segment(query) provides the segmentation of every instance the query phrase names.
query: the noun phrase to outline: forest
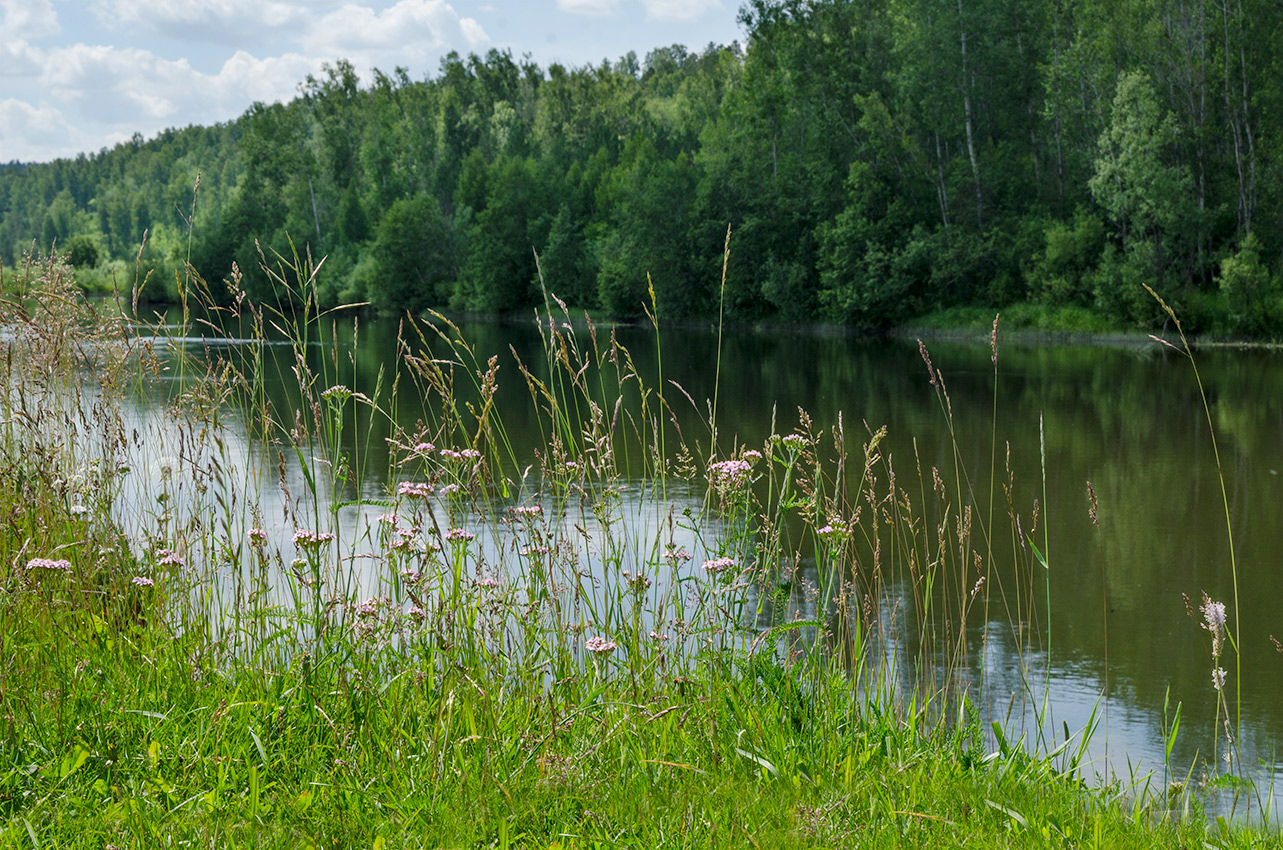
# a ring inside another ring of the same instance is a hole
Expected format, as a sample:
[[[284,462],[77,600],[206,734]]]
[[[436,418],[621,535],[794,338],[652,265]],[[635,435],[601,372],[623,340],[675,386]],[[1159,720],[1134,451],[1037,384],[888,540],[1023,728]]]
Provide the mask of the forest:
[[[150,272],[146,296],[173,299],[187,264],[218,291],[232,278],[250,299],[275,296],[259,259],[296,250],[325,260],[320,293],[329,304],[367,302],[386,311],[523,312],[550,292],[571,306],[626,321],[651,307],[668,320],[724,314],[735,321],[828,322],[876,332],[943,309],[1024,304],[1121,327],[1158,327],[1166,317],[1143,283],[1171,302],[1191,331],[1272,337],[1283,324],[1283,51],[1283,6],[1257,0],[748,0],[738,11],[744,41],[694,50],[675,45],[586,67],[540,66],[506,52],[446,57],[435,74],[418,81],[399,68],[364,79],[341,60],[300,84],[297,98],[286,104],[255,104],[233,122],[168,131],[70,160],[0,166],[0,262],[11,269],[30,254],[63,253],[86,286],[129,288]]]

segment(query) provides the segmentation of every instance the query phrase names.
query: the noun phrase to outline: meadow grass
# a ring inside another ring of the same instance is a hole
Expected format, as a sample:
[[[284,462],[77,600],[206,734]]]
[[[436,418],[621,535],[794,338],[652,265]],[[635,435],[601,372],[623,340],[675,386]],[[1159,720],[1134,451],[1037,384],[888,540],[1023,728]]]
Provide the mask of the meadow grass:
[[[876,430],[849,436],[843,422],[819,429],[807,416],[759,446],[741,446],[709,401],[706,433],[682,432],[675,406],[697,403],[662,375],[649,385],[608,329],[576,334],[552,297],[542,315],[545,362],[515,364],[535,409],[541,449],[520,458],[494,404],[500,361],[479,356],[446,317],[404,326],[399,361],[357,386],[338,351],[315,346],[326,321],[313,296],[318,267],[298,255],[263,263],[292,298],[273,307],[249,303],[236,286],[219,307],[198,277],[179,282],[181,321],[147,323],[78,297],[60,261],[32,262],[3,280],[4,355],[0,364],[0,684],[0,845],[42,847],[268,846],[365,847],[436,846],[1273,847],[1277,835],[1208,822],[1193,799],[1145,777],[1099,779],[1086,773],[1084,735],[1017,735],[978,715],[966,696],[985,671],[969,650],[968,627],[1004,606],[1013,624],[1052,614],[1035,509],[1022,515],[1004,486],[1007,532],[961,463],[899,479]],[[129,400],[167,386],[162,416],[139,419]],[[429,399],[428,414],[407,425],[397,414],[407,393]],[[997,558],[1016,560],[1016,587],[988,580]],[[951,418],[947,387],[922,349],[930,383]],[[198,346],[195,338],[247,332],[236,347]],[[371,482],[377,452],[390,453],[389,474]],[[238,454],[238,433],[258,447]]]

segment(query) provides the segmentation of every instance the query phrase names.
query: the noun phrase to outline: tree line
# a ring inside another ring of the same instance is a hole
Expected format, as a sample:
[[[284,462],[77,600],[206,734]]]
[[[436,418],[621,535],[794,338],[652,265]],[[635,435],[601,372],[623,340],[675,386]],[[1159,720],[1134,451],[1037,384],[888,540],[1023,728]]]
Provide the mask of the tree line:
[[[59,248],[91,278],[113,264],[133,279],[135,264],[159,271],[156,295],[172,294],[173,269],[188,262],[208,280],[221,281],[237,266],[250,297],[271,297],[271,281],[259,272],[259,249],[286,251],[289,241],[327,259],[321,296],[332,303],[367,301],[388,310],[513,311],[543,302],[540,282],[569,304],[624,318],[638,316],[652,297],[661,316],[686,319],[724,311],[736,319],[823,320],[877,330],[944,307],[1024,303],[1078,310],[1120,324],[1151,327],[1165,318],[1143,283],[1170,301],[1194,330],[1270,335],[1283,319],[1283,89],[1282,8],[1264,0],[1030,0],[748,0],[738,12],[745,42],[693,51],[677,45],[584,67],[541,66],[506,52],[447,57],[427,80],[377,71],[366,85],[343,60],[305,81],[290,104],[256,104],[231,123],[177,130],[49,164],[0,166],[0,260],[12,267],[26,251]],[[723,248],[728,224],[734,235],[723,285]]]

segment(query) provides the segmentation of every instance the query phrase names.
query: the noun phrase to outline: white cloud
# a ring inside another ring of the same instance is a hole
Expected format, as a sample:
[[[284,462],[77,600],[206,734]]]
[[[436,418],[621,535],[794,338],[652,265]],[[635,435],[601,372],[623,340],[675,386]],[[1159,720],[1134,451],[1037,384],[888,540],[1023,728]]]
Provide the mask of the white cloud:
[[[9,76],[15,77],[22,76],[36,76],[40,71],[44,53],[23,40],[5,43],[0,43],[0,77]]]
[[[251,100],[273,101],[291,98],[303,77],[319,70],[320,61],[295,54],[259,59],[239,50],[213,75],[194,69],[185,59],[169,60],[141,49],[79,44],[49,51],[44,63],[45,70],[40,81],[53,98],[62,102],[78,124],[88,123],[129,132],[136,130],[148,135],[170,126],[181,126],[191,123],[206,124],[230,119],[241,113]]]
[[[51,147],[68,152],[82,149],[79,144],[80,140],[69,123],[58,109],[46,104],[34,106],[26,102],[10,98],[0,101],[0,161],[27,160],[45,157],[44,152]]]
[[[722,9],[721,0],[640,0],[648,18],[666,21],[691,21],[701,17],[708,12]]]
[[[0,31],[5,39],[22,40],[59,35],[60,29],[55,11],[50,0],[0,0]]]
[[[599,17],[609,16],[617,10],[618,0],[557,0],[557,7],[560,11],[572,14]]]
[[[387,69],[397,65],[421,64],[440,53],[452,49],[475,50],[490,42],[482,26],[472,18],[460,18],[451,5],[443,0],[401,0],[393,6],[378,12],[366,6],[346,5],[324,16],[309,28],[305,42],[308,54],[329,59],[346,58],[359,68],[367,69],[376,66]]]
[[[308,9],[313,4],[275,0],[95,0],[94,11],[99,23],[111,30],[138,29],[195,43],[231,45],[263,44],[277,37],[299,31],[314,12]]]

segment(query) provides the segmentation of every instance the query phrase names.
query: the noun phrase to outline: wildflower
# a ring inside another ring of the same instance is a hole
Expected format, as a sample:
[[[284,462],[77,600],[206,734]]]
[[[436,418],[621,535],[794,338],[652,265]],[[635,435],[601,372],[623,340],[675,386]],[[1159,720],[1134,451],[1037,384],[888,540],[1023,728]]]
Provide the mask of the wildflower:
[[[1217,667],[1213,669],[1212,674],[1213,686],[1218,692],[1223,689],[1226,678],[1226,672],[1223,668]]]
[[[491,576],[486,576],[476,580],[476,585],[485,588],[496,588],[500,586],[499,580]]]
[[[705,561],[702,568],[707,572],[715,574],[734,567],[736,563],[731,557],[723,557],[712,560]]]
[[[661,634],[658,632],[653,630],[649,632],[649,636],[651,639],[661,643],[667,641],[669,637],[668,633]]]
[[[666,549],[665,558],[671,562],[674,566],[692,560],[692,556],[685,548],[677,548],[671,545]]]
[[[252,545],[259,546],[263,544],[267,539],[267,535],[265,531],[258,527],[249,529],[247,535]]]
[[[131,579],[131,584],[138,587],[154,587],[154,581],[149,578],[141,576],[136,576]]]
[[[69,571],[72,565],[68,560],[62,559],[35,558],[28,561],[27,566],[27,570],[35,570],[40,569],[56,571]]]
[[[1204,619],[1204,627],[1212,634],[1212,653],[1214,658],[1220,658],[1223,642],[1226,636],[1226,611],[1224,603],[1213,601],[1204,594],[1204,600],[1201,608]]]
[[[782,441],[785,448],[791,451],[799,451],[805,447],[807,442],[806,438],[800,434],[794,433],[785,436]]]
[[[426,614],[423,609],[417,606],[412,606],[407,612],[408,616],[417,623],[421,623],[426,618]]]
[[[466,542],[475,539],[475,534],[463,528],[452,528],[446,532],[445,537],[446,541],[462,541]]]
[[[827,524],[816,531],[816,534],[821,537],[827,538],[836,534],[836,531],[831,524]]]
[[[478,450],[469,448],[459,452],[459,458],[467,460],[475,460],[480,458],[481,454]]]
[[[652,585],[652,581],[642,573],[630,574],[629,570],[622,570],[621,573],[633,590],[638,593],[642,593]]]
[[[520,506],[511,508],[512,513],[519,516],[535,516],[543,514],[543,509],[541,505],[532,505],[530,506]]]
[[[414,448],[414,452],[420,454],[428,454],[435,451],[435,446],[429,442],[419,442]]]
[[[355,607],[356,613],[359,618],[369,618],[377,615],[379,600],[375,598],[369,598]]]
[[[592,653],[599,655],[607,655],[614,651],[617,647],[615,643],[599,636],[595,636],[587,639],[585,643],[585,648]]]
[[[293,537],[293,541],[296,547],[305,548],[318,548],[325,544],[334,540],[334,534],[327,532],[317,533],[303,529],[295,530]]]
[[[70,513],[74,516],[81,516],[87,513],[87,509],[84,505],[76,503],[78,504],[72,504],[69,509]]]
[[[398,495],[404,497],[410,497],[425,498],[433,491],[429,484],[421,482],[401,482],[398,486]]]
[[[460,485],[453,483],[442,486],[440,493],[444,496],[448,497],[452,496],[461,491]]]
[[[720,489],[736,489],[747,483],[751,469],[751,465],[747,460],[739,459],[737,460],[727,460],[711,464],[709,468],[709,481]]]
[[[185,562],[182,556],[170,549],[161,549],[156,554],[156,561],[159,565],[185,567]]]
[[[377,515],[375,522],[385,525],[396,526],[398,521],[398,516],[394,513]]]
[[[329,401],[341,404],[347,400],[352,396],[352,391],[344,385],[335,385],[321,392],[321,397]]]
[[[1215,632],[1221,631],[1225,628],[1226,618],[1226,611],[1224,603],[1212,601],[1210,598],[1206,599],[1202,609],[1206,625],[1209,630]]]

